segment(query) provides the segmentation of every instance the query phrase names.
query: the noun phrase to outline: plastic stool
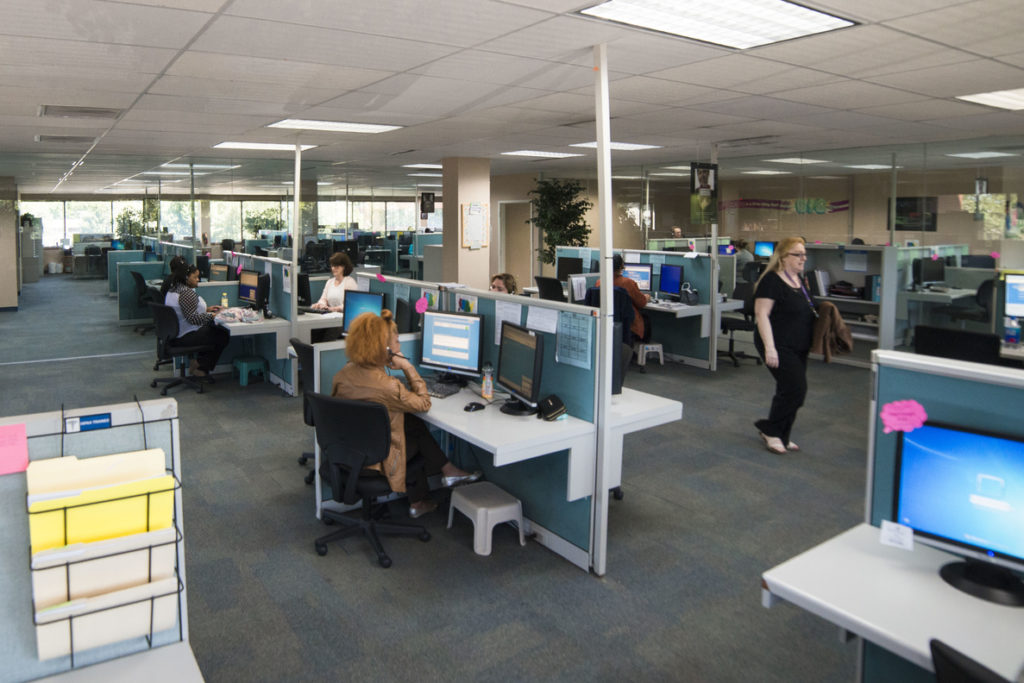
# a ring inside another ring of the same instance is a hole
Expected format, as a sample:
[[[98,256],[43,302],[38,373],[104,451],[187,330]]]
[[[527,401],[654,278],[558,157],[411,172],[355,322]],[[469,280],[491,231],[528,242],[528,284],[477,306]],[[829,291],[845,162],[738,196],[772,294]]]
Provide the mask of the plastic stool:
[[[660,364],[664,365],[662,343],[641,343],[636,344],[635,349],[637,357],[637,364],[643,367],[646,363],[647,355],[650,353],[657,353]]]
[[[249,378],[251,372],[259,372],[263,379],[266,380],[268,368],[267,362],[264,358],[256,356],[234,358],[233,363],[233,368],[239,372],[239,382],[240,386],[247,386]]]
[[[477,482],[475,483],[456,487],[452,489],[448,523],[449,530],[452,525],[454,511],[458,509],[474,523],[474,551],[480,555],[491,555],[492,528],[502,522],[517,521],[521,546],[526,544],[523,532],[522,505],[519,500],[490,482]]]

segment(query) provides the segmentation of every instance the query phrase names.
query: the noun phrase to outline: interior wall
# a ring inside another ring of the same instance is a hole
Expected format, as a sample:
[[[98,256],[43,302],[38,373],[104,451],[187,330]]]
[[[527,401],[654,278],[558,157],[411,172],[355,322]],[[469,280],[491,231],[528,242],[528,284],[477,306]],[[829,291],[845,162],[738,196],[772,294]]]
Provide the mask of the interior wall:
[[[18,295],[19,279],[17,257],[17,250],[18,230],[16,205],[17,195],[17,189],[13,177],[0,177],[0,310],[10,308],[16,308],[18,304]]]

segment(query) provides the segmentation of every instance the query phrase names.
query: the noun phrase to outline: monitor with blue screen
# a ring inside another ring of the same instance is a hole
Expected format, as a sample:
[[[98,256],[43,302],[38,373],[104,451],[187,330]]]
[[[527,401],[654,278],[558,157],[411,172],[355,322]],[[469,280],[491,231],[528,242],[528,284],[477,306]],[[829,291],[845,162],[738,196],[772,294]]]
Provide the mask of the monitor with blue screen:
[[[683,275],[683,267],[680,265],[666,264],[662,264],[659,278],[658,291],[659,295],[665,295],[678,296],[680,292]]]
[[[482,351],[482,318],[478,315],[463,313],[447,313],[428,310],[424,312],[422,338],[421,366],[451,373],[478,377],[481,373]]]
[[[1004,314],[1008,316],[1020,317],[1024,317],[1024,275],[1018,274],[1005,274],[1005,287]]]
[[[723,245],[718,245],[718,255],[733,255],[736,253],[736,249],[733,245],[729,244]]]
[[[248,270],[243,270],[238,273],[238,300],[254,306],[256,303],[256,291],[258,284],[259,273]]]
[[[351,324],[360,314],[370,312],[380,316],[383,306],[383,294],[379,293],[363,292],[355,290],[346,290],[344,296],[343,323],[343,329],[346,334]]]
[[[898,437],[894,489],[894,520],[913,529],[915,540],[964,556],[968,561],[945,565],[939,574],[952,586],[977,597],[1009,605],[1024,606],[1024,582],[1009,571],[1024,572],[1024,457],[1024,438],[999,434],[932,422],[909,432],[900,432]]]
[[[773,255],[775,243],[771,241],[756,241],[754,251],[755,256],[766,258],[770,258]]]
[[[641,291],[647,292],[651,291],[652,269],[652,264],[628,263],[624,265],[622,275],[635,281]]]

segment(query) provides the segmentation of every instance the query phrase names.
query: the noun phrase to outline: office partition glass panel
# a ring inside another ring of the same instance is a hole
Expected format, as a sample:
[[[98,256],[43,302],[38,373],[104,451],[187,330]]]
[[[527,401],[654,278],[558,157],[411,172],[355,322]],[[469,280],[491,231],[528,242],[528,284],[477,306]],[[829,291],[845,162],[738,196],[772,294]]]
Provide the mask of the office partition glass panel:
[[[66,237],[72,239],[75,234],[91,234],[112,235],[114,231],[112,226],[111,203],[108,199],[104,201],[68,201],[65,205],[66,227]]]
[[[419,225],[419,217],[417,204],[413,202],[388,201],[386,203],[386,225],[388,230],[415,230]]]
[[[335,228],[340,228],[347,227],[348,223],[348,204],[347,200],[325,199],[318,200],[318,225],[327,230]]]
[[[60,246],[65,236],[64,215],[64,201],[44,201],[32,202],[20,201],[18,207],[21,215],[30,214],[42,220],[43,231],[42,238],[44,247],[51,247]]]
[[[427,228],[435,232],[439,232],[443,231],[443,203],[435,200],[435,211],[427,215]]]
[[[282,211],[283,201],[278,200],[274,201],[242,201],[243,227],[243,239],[257,239],[259,229],[270,230],[281,230],[291,223],[286,222],[291,215],[289,210],[286,218]]]
[[[209,238],[211,244],[218,244],[225,239],[230,239],[236,241],[242,240],[241,229],[241,201],[210,201],[210,223]]]

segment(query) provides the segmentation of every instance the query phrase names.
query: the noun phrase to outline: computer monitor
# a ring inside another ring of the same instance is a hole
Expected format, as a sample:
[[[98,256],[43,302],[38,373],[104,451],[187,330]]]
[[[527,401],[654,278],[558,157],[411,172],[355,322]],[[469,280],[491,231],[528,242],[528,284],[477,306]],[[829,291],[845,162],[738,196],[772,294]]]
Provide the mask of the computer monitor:
[[[1024,582],[1012,573],[1024,571],[1024,450],[1024,437],[1005,435],[935,422],[927,422],[922,427],[898,434],[893,507],[895,521],[912,528],[915,541],[964,556],[967,562],[954,562],[941,567],[940,576],[950,585],[973,596],[1006,605],[1024,606]]]
[[[228,281],[228,266],[225,264],[210,264],[210,274],[209,281]]]
[[[1005,281],[1004,315],[1024,318],[1024,275],[1016,274],[1005,274]]]
[[[264,273],[259,275],[257,279],[257,284],[255,294],[253,308],[258,311],[262,312],[270,318],[268,308],[271,279],[269,274]]]
[[[543,361],[543,337],[540,333],[506,321],[502,325],[500,341],[496,382],[513,396],[501,406],[501,412],[514,415],[529,415],[537,412]]]
[[[770,258],[774,252],[775,243],[771,241],[755,241],[754,255],[759,257]]]
[[[912,278],[915,288],[944,282],[945,278],[945,263],[942,259],[922,258],[915,258],[912,262]]]
[[[683,279],[683,266],[670,264],[662,264],[658,287],[658,293],[661,295],[679,296],[680,291]]]
[[[733,245],[729,244],[724,245],[718,245],[718,255],[735,255],[736,249]]]
[[[560,282],[568,282],[568,275],[583,273],[583,259],[576,257],[558,257],[556,276]]]
[[[112,240],[110,247],[111,250],[124,250],[125,248],[124,242],[121,240]]]
[[[360,314],[370,312],[380,316],[383,308],[383,293],[364,292],[355,290],[345,290],[344,297],[343,330],[346,334],[351,324]]]
[[[347,254],[353,264],[358,264],[358,254],[359,256],[358,242],[355,240],[335,240],[333,243],[333,253],[343,252]]]
[[[256,290],[258,283],[259,273],[248,270],[242,270],[238,275],[238,294],[239,300],[252,306],[256,306]]]
[[[309,306],[312,304],[311,299],[311,293],[308,273],[298,273],[296,282],[297,290],[296,294],[297,298],[297,304],[303,306]]]
[[[652,269],[652,264],[645,264],[629,263],[624,265],[622,275],[635,281],[641,291],[647,292],[651,291]]]
[[[477,377],[481,374],[483,320],[481,316],[467,313],[441,312],[427,310],[423,315],[421,366],[437,370],[442,372],[441,381],[458,381],[449,375],[461,375]]]

